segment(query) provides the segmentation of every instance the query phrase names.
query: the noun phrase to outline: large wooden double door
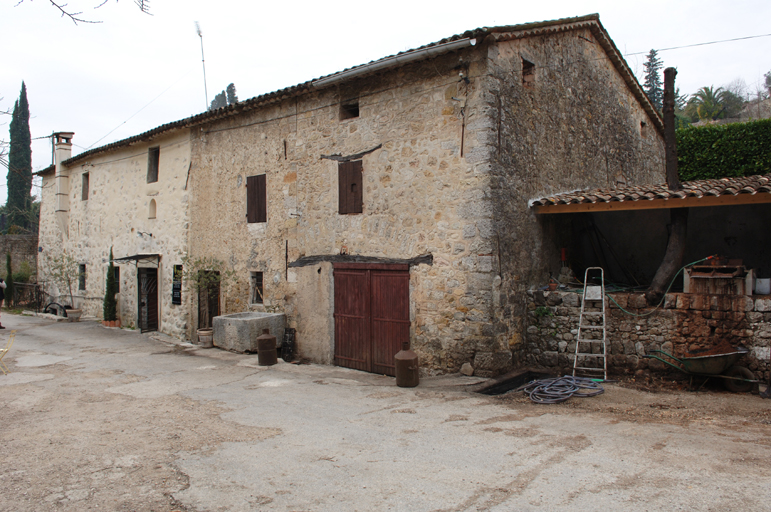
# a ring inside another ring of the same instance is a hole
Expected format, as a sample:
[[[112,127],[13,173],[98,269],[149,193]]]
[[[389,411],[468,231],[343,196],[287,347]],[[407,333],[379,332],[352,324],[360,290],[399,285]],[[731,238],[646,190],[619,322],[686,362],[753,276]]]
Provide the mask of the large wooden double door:
[[[382,374],[395,375],[394,356],[401,348],[402,342],[409,341],[410,331],[409,302],[409,265],[336,263],[334,270],[335,365]]]

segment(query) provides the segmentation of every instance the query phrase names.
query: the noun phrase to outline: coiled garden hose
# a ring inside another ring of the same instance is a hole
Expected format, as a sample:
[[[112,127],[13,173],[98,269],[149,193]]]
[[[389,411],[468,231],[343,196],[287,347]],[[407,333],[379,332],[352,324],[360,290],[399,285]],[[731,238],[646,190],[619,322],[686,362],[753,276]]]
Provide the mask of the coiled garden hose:
[[[587,397],[596,396],[603,393],[604,389],[599,383],[592,379],[565,375],[567,376],[533,381],[521,389],[528,395],[531,401],[542,404],[554,404],[564,402],[573,396],[582,397]]]

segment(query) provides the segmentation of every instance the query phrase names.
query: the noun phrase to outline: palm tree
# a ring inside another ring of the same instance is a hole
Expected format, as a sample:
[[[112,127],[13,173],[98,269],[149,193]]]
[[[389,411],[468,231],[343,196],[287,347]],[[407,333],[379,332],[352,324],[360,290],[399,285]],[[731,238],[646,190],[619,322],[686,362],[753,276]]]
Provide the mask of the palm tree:
[[[698,116],[701,121],[706,119],[713,120],[719,119],[725,110],[724,100],[725,92],[721,86],[715,90],[713,86],[700,88],[693,96],[697,109]]]

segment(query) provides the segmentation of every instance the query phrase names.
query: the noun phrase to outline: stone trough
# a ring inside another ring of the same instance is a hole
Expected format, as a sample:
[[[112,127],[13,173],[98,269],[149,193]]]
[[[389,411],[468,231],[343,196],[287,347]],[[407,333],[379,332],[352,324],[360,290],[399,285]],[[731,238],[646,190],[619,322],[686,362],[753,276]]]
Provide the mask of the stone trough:
[[[246,312],[213,317],[213,344],[217,347],[227,350],[241,353],[248,352],[257,353],[257,337],[263,334],[263,329],[269,329],[271,335],[275,336],[279,347],[283,339],[286,318],[284,313]]]

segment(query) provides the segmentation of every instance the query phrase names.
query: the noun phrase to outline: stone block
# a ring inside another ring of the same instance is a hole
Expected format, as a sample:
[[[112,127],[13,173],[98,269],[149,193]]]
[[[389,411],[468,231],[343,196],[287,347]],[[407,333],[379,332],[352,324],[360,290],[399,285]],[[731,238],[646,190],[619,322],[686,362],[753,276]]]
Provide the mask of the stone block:
[[[548,296],[546,298],[546,304],[550,306],[556,306],[562,304],[562,298],[560,295],[560,293],[555,291],[556,292],[549,292]]]
[[[691,297],[690,310],[702,310],[709,309],[709,297],[701,294],[692,294]]]
[[[628,301],[628,308],[639,309],[643,309],[648,306],[647,301],[645,298],[644,294],[630,294]]]
[[[466,362],[461,366],[460,373],[467,376],[472,376],[474,373],[474,369],[472,365],[470,363]]]
[[[508,369],[511,363],[512,357],[511,351],[502,351],[500,352],[477,352],[474,358],[473,366],[475,370],[475,375],[483,377],[490,377],[498,375]]]
[[[247,352],[257,352],[257,337],[263,334],[263,329],[269,329],[271,335],[276,336],[278,346],[283,340],[286,318],[285,314],[279,313],[248,312],[213,317],[213,342],[215,346],[228,350],[242,353]]]
[[[755,300],[754,309],[758,312],[771,312],[771,299],[766,299],[760,298]]]
[[[568,345],[568,342],[566,341],[560,341],[558,344],[558,351],[561,353],[567,352],[566,351]]]
[[[676,308],[685,310],[690,308],[690,295],[688,294],[677,294],[677,301]]]
[[[763,321],[763,314],[758,312],[751,311],[746,314],[747,316],[747,320],[751,323],[758,323]],[[754,303],[753,301],[753,305],[754,307]],[[751,298],[750,301],[752,302]]]
[[[629,295],[622,293],[615,293],[611,295],[615,301],[615,304],[613,301],[609,301],[610,308],[618,308],[619,306],[622,308],[627,308]]]
[[[672,309],[676,308],[678,299],[677,294],[666,294],[664,302],[664,306],[663,304],[664,309]]]
[[[735,296],[732,300],[732,311],[741,311],[748,312],[754,310],[754,302],[752,298],[748,296]]]
[[[562,301],[565,306],[570,307],[575,307],[573,308],[580,307],[581,302],[580,295],[577,293],[564,293],[562,297]]]

